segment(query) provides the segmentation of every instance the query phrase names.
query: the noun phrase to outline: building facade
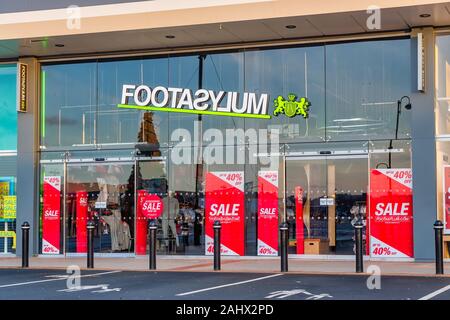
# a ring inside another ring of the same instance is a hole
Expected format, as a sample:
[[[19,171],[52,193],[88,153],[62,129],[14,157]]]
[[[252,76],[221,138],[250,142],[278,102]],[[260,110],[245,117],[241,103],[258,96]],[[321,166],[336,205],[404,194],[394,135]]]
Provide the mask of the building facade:
[[[433,223],[440,218],[447,227],[450,183],[447,78],[450,56],[449,3],[426,0],[412,6],[405,1],[382,1],[377,9],[364,1],[341,1],[338,7],[289,0],[267,1],[213,1],[201,6],[195,1],[124,1],[92,0],[75,5],[42,1],[34,5],[19,1],[0,9],[0,107],[3,116],[0,125],[0,252],[14,254],[20,251],[19,227],[25,220],[31,224],[33,254],[77,256],[86,254],[86,223],[95,222],[95,253],[132,257],[147,254],[147,230],[150,219],[157,223],[157,251],[163,255],[211,255],[212,223],[221,221],[223,254],[260,257],[278,255],[278,224],[286,222],[289,228],[289,249],[292,257],[351,258],[354,253],[354,223],[360,219],[365,225],[366,254],[375,259],[429,260],[434,257]]]

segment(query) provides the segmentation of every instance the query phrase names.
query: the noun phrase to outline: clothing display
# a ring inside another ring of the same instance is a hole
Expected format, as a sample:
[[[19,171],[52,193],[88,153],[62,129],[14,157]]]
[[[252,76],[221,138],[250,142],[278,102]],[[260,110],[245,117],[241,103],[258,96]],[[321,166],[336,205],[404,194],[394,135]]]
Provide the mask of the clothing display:
[[[106,203],[108,196],[108,191],[106,182],[104,178],[97,178],[97,183],[100,191],[97,198],[96,202],[104,202]]]
[[[121,244],[122,250],[130,249],[131,243],[131,234],[129,224],[124,221],[122,221],[120,230],[119,231],[119,243]]]
[[[112,251],[117,251],[128,250],[130,245],[130,232],[128,224],[122,222],[120,210],[111,210],[112,215],[106,216],[102,216],[102,219],[108,224],[110,232],[111,240],[111,247]]]
[[[104,202],[110,204],[119,204],[120,198],[120,189],[119,187],[120,183],[116,176],[109,175],[103,178],[97,178],[97,182],[100,192],[97,199],[97,202]]]

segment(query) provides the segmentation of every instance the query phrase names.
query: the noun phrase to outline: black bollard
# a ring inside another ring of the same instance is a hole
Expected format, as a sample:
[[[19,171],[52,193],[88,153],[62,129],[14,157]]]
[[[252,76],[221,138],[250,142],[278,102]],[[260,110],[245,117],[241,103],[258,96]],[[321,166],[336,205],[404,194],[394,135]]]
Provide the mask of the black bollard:
[[[87,268],[94,268],[94,234],[95,224],[91,219],[87,224],[88,239],[87,250]]]
[[[149,226],[149,270],[156,270],[156,237],[157,225],[155,221],[156,220],[151,220]]]
[[[280,240],[281,242],[280,247],[281,267],[281,272],[287,272],[288,270],[288,225],[286,222],[282,222],[279,228],[280,230]]]
[[[215,221],[213,226],[214,232],[214,271],[217,271],[221,269],[221,260],[220,262],[221,252],[220,253],[221,244],[220,236],[221,230],[221,225],[220,221]]]
[[[438,219],[434,224],[433,229],[434,227],[435,233],[435,256],[436,270],[436,274],[444,274],[443,255],[443,230],[444,226],[442,222]]]
[[[24,222],[21,227],[22,231],[22,268],[28,268],[29,266],[29,234],[30,226],[28,222]]]
[[[355,230],[355,249],[356,269],[356,273],[363,273],[363,231],[364,225],[361,219],[359,219],[355,222],[354,226]]]

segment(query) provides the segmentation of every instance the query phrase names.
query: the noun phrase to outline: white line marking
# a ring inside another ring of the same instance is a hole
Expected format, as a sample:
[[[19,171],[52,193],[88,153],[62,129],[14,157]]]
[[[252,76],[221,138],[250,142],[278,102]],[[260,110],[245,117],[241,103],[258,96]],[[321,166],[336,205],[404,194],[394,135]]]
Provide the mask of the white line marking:
[[[67,278],[56,278],[58,279],[53,279],[41,280],[26,282],[3,285],[0,285],[0,288],[2,288],[18,286],[31,284],[49,282],[56,281],[67,280]],[[121,272],[122,271],[109,271],[111,272],[106,272],[93,274],[85,275],[78,276],[80,278],[92,277],[95,276],[109,274]],[[75,277],[73,278],[77,278],[77,276],[73,276]]]
[[[417,300],[429,300],[436,296],[449,290],[450,289],[450,285],[444,287],[429,294]]]
[[[275,274],[273,275],[268,276],[252,279],[248,280],[239,282],[222,285],[208,288],[192,291],[184,293],[176,294],[176,296],[184,296],[201,292],[213,290],[231,286],[234,286],[247,283],[253,282],[266,279],[275,277],[284,275],[282,274]]]

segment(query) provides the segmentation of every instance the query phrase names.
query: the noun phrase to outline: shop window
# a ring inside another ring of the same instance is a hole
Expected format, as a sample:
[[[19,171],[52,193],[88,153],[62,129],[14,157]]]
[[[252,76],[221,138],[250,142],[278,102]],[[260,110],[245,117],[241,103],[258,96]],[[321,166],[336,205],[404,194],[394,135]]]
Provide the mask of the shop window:
[[[169,78],[169,84],[171,87],[191,89],[194,93],[198,89],[199,81],[199,60],[198,56],[175,56],[169,58],[168,72]],[[198,115],[178,113],[169,113],[169,123],[168,127],[169,133],[169,139],[172,140],[171,136],[177,129],[188,130],[192,138],[194,136],[194,129],[196,121],[205,118]]]
[[[244,81],[245,77],[244,72],[244,52],[231,52],[233,53],[209,54],[203,56],[203,74],[202,85],[203,87],[216,92],[220,91],[231,92],[238,92],[243,93],[245,90],[245,85]],[[244,119],[236,117],[203,117],[203,129],[206,130],[210,128],[222,130],[224,135],[226,129],[233,129],[244,128]],[[225,98],[222,104],[225,105]],[[239,104],[241,100],[237,99]],[[240,98],[243,97],[241,93]]]
[[[390,149],[391,143],[390,139],[385,141],[371,141],[368,143],[369,147],[370,157],[370,169],[376,169],[397,168],[402,169],[411,168],[411,140],[400,140],[392,141],[392,149]]]
[[[450,134],[450,82],[450,35],[436,36],[436,114],[436,135],[441,136]]]
[[[437,139],[436,146],[437,194],[437,219],[444,221],[444,258],[450,258],[450,164],[450,141],[447,140],[450,133],[450,40],[450,35],[440,35],[436,37],[436,104],[435,108],[436,122],[436,133]]]
[[[97,116],[98,120],[97,139],[97,144],[115,144],[117,145],[138,142],[158,147],[167,143],[167,134],[168,114],[161,112],[146,112],[141,110],[125,109],[121,109],[117,108],[124,84],[145,84],[151,87],[160,86],[167,86],[168,82],[168,58],[155,59],[114,61],[98,62],[98,87],[99,91]]]
[[[268,93],[270,98],[269,105],[269,113],[273,117],[269,120],[245,119],[245,128],[277,129],[280,133],[280,142],[295,142],[322,141],[325,137],[325,77],[324,50],[323,46],[311,47],[292,48],[257,50],[249,50],[245,52],[245,87],[247,91],[258,93]],[[279,96],[289,100],[288,94],[296,94],[296,101],[304,96],[310,104],[307,116],[298,115],[291,117],[284,115],[273,116],[274,108],[274,100]]]
[[[41,144],[43,148],[60,147],[71,147],[73,148],[91,145],[95,143],[95,132],[97,113],[97,87],[96,78],[97,76],[96,65],[93,61],[88,63],[79,63],[55,65],[43,65],[41,72]]]
[[[438,141],[436,145],[437,176],[437,219],[441,220],[444,224],[444,258],[450,258],[450,141],[447,140],[443,141]]]
[[[0,65],[0,112],[2,115],[2,120],[0,123],[0,253],[15,253],[16,247],[16,188],[17,162],[17,122],[16,99],[16,65]]]
[[[204,165],[193,163],[185,163],[173,160],[172,156],[183,152],[191,155],[191,160],[194,156],[194,148],[187,148],[175,147],[170,150],[169,165],[169,179],[168,179],[170,194],[174,202],[178,203],[179,211],[173,214],[174,221],[177,232],[178,241],[176,244],[178,249],[173,251],[175,253],[181,253],[191,255],[204,255],[205,251],[205,226]]]
[[[397,109],[397,101],[402,97],[411,93],[410,47],[411,43],[409,39],[395,40],[372,41],[326,45],[326,86],[327,90],[326,103],[326,131],[327,139],[337,140],[388,139],[395,136]],[[398,137],[405,138],[410,137],[410,112],[402,112],[399,120]]]
[[[42,166],[42,176],[59,176],[62,184],[65,179],[67,203],[61,206],[66,214],[61,228],[67,236],[65,251],[82,253],[84,246],[78,248],[77,219],[77,192],[87,192],[88,214],[119,211],[129,226],[132,245],[115,250],[106,233],[111,231],[109,223],[99,224],[97,252],[122,251],[146,254],[147,219],[140,211],[140,195],[158,195],[167,206],[163,215],[158,218],[158,253],[163,254],[203,254],[208,251],[214,217],[206,209],[215,199],[220,207],[214,207],[230,220],[239,215],[235,238],[228,243],[237,254],[276,254],[279,223],[285,212],[290,228],[290,249],[292,253],[308,253],[331,254],[354,254],[352,220],[365,213],[370,168],[410,168],[409,113],[402,111],[398,135],[402,140],[392,140],[395,134],[397,100],[410,92],[409,39],[303,47],[251,50],[232,52],[138,58],[42,66],[42,131],[43,159],[52,147],[73,149],[70,158],[105,158],[109,155],[122,163],[91,164],[71,162],[64,174],[63,165]],[[158,112],[117,108],[123,84],[187,88],[195,92],[200,86],[209,90],[263,93],[269,93],[269,120]],[[203,138],[202,152],[212,141],[194,134],[224,133],[225,129],[277,129],[279,134],[264,133],[268,141],[249,141],[248,137],[220,141],[217,146],[223,153],[222,159],[217,153],[195,154],[192,145]],[[291,93],[310,102],[307,116],[273,116],[275,97],[289,98]],[[278,158],[280,150],[285,150],[291,157],[284,168],[280,157],[272,164],[250,163],[249,159],[259,153],[274,152]],[[103,190],[102,175],[111,179],[104,192],[109,197],[121,196],[103,208],[96,204]],[[161,155],[168,150],[169,156],[185,148],[192,155],[186,164]],[[264,213],[278,212],[278,217],[271,222],[260,220],[258,206],[265,206]],[[110,150],[80,152],[82,147],[92,148],[100,144],[107,144]],[[243,163],[227,163],[226,156],[232,153],[235,157],[246,155]],[[127,164],[119,159],[119,146],[132,160]],[[261,149],[260,146],[276,137],[281,144]],[[270,204],[263,203],[259,192],[268,192],[272,200]],[[296,204],[300,199],[298,192],[302,187],[304,193],[303,208]],[[264,228],[271,228],[270,240],[265,240]],[[302,217],[303,228],[297,228],[297,217]],[[272,249],[264,245],[263,241],[272,241]],[[274,177],[278,178],[276,189],[272,188]],[[208,161],[214,157],[220,159],[216,163]],[[121,191],[111,195],[109,189]],[[283,181],[287,173],[286,190]],[[385,139],[375,143],[370,140]],[[334,143],[318,143],[330,140]]]

